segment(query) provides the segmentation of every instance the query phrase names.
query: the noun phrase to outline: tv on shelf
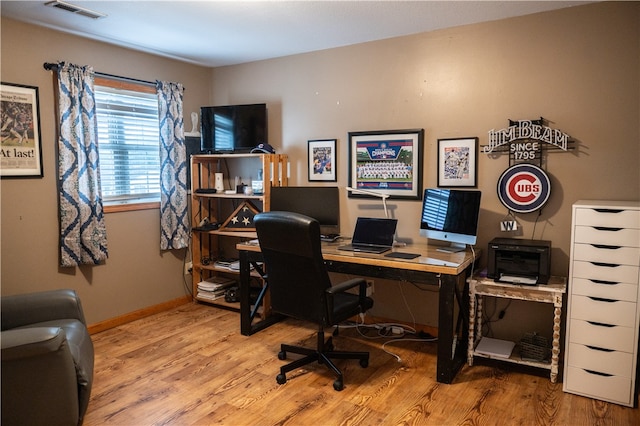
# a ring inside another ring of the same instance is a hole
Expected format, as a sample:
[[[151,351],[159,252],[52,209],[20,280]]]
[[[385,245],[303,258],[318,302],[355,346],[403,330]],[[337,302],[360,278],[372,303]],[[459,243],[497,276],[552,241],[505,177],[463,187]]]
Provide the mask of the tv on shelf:
[[[265,103],[257,104],[233,105],[217,106],[207,106],[201,107],[201,152],[210,154],[227,153],[248,153],[260,143],[268,143],[267,136],[267,108]]]

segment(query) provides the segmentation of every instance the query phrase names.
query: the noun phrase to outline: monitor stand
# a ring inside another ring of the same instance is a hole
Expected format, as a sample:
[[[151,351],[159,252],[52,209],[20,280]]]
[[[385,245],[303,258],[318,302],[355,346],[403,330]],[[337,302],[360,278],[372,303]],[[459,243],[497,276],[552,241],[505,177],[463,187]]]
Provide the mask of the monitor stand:
[[[439,252],[450,253],[455,253],[465,251],[466,247],[466,244],[460,243],[456,243],[452,242],[449,246],[445,246],[439,247],[435,250]]]

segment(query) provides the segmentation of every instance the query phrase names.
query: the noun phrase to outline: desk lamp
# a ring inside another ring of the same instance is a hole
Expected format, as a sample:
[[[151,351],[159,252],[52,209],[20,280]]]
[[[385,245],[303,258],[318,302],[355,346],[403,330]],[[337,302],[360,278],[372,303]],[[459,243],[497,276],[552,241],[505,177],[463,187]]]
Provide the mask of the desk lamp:
[[[386,199],[390,197],[390,195],[385,193],[379,193],[374,191],[350,187],[346,187],[347,191],[354,193],[373,196],[374,197],[381,198],[384,210],[385,216],[387,219],[389,216],[386,203]],[[394,234],[394,241],[393,245],[397,247],[406,246],[406,243],[398,242]]]
[[[383,206],[386,218],[389,218],[386,202],[386,200],[391,195],[383,193],[379,193],[374,191],[362,189],[349,187],[346,187],[347,191],[354,193],[373,196],[373,197],[377,197],[382,199]]]

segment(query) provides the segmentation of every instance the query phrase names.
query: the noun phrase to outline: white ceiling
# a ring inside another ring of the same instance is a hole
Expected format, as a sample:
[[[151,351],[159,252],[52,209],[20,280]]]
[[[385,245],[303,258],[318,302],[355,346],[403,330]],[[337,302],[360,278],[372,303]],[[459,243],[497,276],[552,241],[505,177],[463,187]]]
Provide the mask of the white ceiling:
[[[30,1],[11,1],[1,0],[0,7],[2,16],[125,47],[160,55],[195,64],[212,67],[242,63],[326,49],[462,25],[519,16],[589,3],[589,1],[374,1],[215,1],[81,1],[67,0],[72,4],[106,14],[106,18],[94,19],[46,6],[48,0]]]

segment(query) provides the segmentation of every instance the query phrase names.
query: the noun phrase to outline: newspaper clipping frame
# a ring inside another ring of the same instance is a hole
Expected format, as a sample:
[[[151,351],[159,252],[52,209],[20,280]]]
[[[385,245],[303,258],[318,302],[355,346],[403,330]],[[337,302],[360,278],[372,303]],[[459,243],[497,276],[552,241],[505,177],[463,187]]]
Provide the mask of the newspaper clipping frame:
[[[0,138],[0,176],[4,178],[43,177],[42,157],[40,127],[38,88],[34,87],[2,82],[0,88],[1,115],[0,122],[1,133]]]

